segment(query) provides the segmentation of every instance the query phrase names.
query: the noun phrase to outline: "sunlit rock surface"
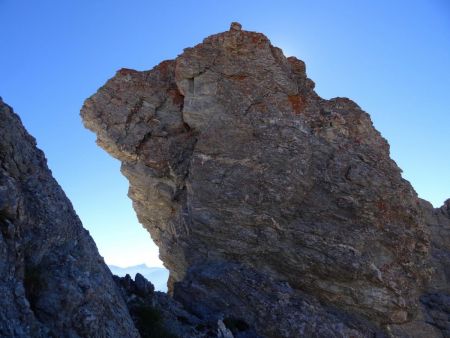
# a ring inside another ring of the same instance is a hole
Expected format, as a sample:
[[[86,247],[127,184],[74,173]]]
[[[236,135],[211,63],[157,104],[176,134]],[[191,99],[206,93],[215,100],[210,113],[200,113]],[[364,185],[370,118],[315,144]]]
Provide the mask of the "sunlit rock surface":
[[[130,182],[129,194],[139,219],[159,247],[161,259],[170,271],[169,291],[196,315],[240,320],[253,327],[261,336],[280,337],[316,336],[321,337],[342,336],[363,337],[388,334],[400,336],[422,331],[438,336],[442,332],[423,318],[423,296],[437,263],[430,259],[430,229],[424,208],[410,184],[401,177],[401,171],[389,155],[389,145],[372,124],[370,117],[357,104],[346,98],[322,99],[314,92],[314,83],[307,77],[304,63],[293,56],[288,58],[262,34],[243,30],[239,24],[233,23],[230,30],[207,38],[195,47],[186,49],[176,59],[163,62],[149,71],[121,70],[91,97],[86,100],[81,113],[85,126],[97,134],[97,143],[122,163],[122,172]]]
[[[36,146],[35,140],[25,130],[18,116],[0,98],[0,337],[139,337],[123,300],[89,233],[85,230],[64,193],[52,176],[43,153]]]

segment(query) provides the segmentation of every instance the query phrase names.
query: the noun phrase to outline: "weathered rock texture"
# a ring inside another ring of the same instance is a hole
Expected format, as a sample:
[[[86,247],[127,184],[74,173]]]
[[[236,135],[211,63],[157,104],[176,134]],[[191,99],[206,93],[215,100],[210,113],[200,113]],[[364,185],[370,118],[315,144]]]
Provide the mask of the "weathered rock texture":
[[[198,315],[236,317],[255,327],[262,336],[274,337],[321,336],[374,336],[378,330],[404,329],[402,324],[416,320],[420,303],[419,298],[433,270],[429,260],[430,236],[422,205],[410,184],[401,177],[401,171],[389,156],[389,145],[374,128],[368,114],[348,98],[321,99],[314,91],[314,84],[306,75],[304,63],[294,57],[287,58],[262,34],[240,30],[240,24],[233,24],[230,31],[211,36],[193,48],[188,48],[174,60],[165,61],[149,71],[121,70],[83,105],[82,116],[85,126],[96,133],[98,144],[122,162],[122,172],[130,181],[129,194],[140,221],[149,231],[160,249],[161,258],[170,272],[169,291]]]
[[[52,176],[43,153],[36,146],[35,140],[26,132],[18,116],[0,98],[0,317],[0,337],[137,337],[138,335],[121,295],[114,283],[111,275],[88,232],[84,230],[67,197]]]
[[[444,337],[450,337],[450,199],[448,199],[441,208],[433,209],[429,202],[423,201],[426,214],[427,223],[430,228],[432,236],[431,259],[434,269],[434,273],[425,294],[420,299],[421,303],[424,308],[424,316],[426,321],[441,331]]]
[[[450,337],[450,199],[448,199],[441,208],[433,208],[429,202],[420,200],[426,223],[431,234],[431,254],[429,258],[429,263],[432,267],[432,274],[420,298],[420,310],[416,318],[409,322],[401,325],[392,325],[390,328],[393,335],[403,337]]]

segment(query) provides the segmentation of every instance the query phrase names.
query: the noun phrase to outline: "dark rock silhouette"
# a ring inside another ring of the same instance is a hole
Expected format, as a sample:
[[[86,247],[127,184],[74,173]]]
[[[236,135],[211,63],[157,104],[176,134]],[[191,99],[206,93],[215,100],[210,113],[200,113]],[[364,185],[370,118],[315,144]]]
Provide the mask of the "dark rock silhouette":
[[[401,171],[389,155],[389,145],[374,128],[368,114],[348,98],[321,99],[314,91],[314,84],[306,75],[304,63],[294,57],[287,58],[262,34],[242,30],[241,25],[233,22],[230,31],[208,37],[200,45],[186,49],[175,60],[165,61],[149,71],[121,70],[84,104],[81,112],[85,126],[97,134],[97,143],[122,163],[122,172],[130,181],[129,194],[140,221],[150,232],[170,273],[169,292],[200,318],[229,318],[252,327],[263,337],[307,337],[409,335],[440,336],[445,321],[425,318],[431,308],[444,311],[448,289],[448,230],[448,210],[444,208],[439,213],[419,200],[412,186],[401,177]]]
[[[156,337],[160,338],[167,337],[192,338],[206,338],[219,336],[219,329],[217,321],[211,322],[201,319],[185,310],[183,306],[178,302],[172,299],[167,293],[159,292],[155,292],[152,284],[148,281],[141,274],[137,273],[134,280],[128,274],[124,277],[113,276],[115,281],[119,287],[126,302],[136,326],[143,337]]]

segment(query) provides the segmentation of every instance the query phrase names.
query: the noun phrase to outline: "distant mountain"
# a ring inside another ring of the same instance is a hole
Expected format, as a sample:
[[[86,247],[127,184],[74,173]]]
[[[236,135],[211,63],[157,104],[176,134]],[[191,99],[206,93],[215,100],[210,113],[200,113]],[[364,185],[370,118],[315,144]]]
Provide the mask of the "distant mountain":
[[[167,292],[167,283],[169,272],[167,269],[159,267],[149,267],[144,264],[134,266],[126,267],[124,268],[112,265],[108,265],[108,266],[112,273],[118,276],[122,277],[129,274],[134,280],[136,273],[139,273],[154,284],[155,290],[165,292]]]

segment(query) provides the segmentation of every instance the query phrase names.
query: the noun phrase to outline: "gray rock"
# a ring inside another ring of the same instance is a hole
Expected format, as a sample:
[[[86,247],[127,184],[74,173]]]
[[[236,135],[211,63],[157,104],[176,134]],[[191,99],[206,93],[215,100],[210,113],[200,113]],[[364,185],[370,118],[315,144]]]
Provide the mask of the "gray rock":
[[[450,211],[450,199],[448,199],[442,207],[434,209],[430,203],[423,200],[421,202],[424,211],[426,222],[431,233],[431,255],[433,270],[433,274],[428,287],[430,292],[444,292],[450,294]]]
[[[36,142],[25,130],[18,116],[0,98],[0,296],[0,337],[139,337],[125,304],[89,233],[85,230],[64,193],[52,176],[43,153],[36,146]]]
[[[128,274],[124,277],[114,276],[114,280],[119,287],[126,302],[136,326],[143,337],[168,337],[191,338],[207,338],[216,337],[218,328],[217,324],[202,320],[186,310],[180,303],[174,300],[165,293],[152,291],[142,292],[142,288],[138,286],[138,283],[148,285],[147,290],[153,290],[153,285],[142,276],[137,273],[134,281]]]
[[[240,23],[236,22],[232,22],[230,26],[230,30],[233,30],[238,31],[242,30],[242,25]]]
[[[426,321],[441,331],[444,337],[450,337],[450,294],[435,293],[433,294],[427,294],[421,297],[421,301],[425,308],[425,311],[427,315]]]
[[[218,332],[217,337],[220,338],[234,338],[234,336],[232,332],[227,328],[222,320],[219,320],[218,323]]]
[[[221,263],[213,264],[209,263],[205,266],[197,266],[191,270],[186,279],[176,287],[174,297],[186,306],[187,310],[200,318],[214,320],[218,313],[235,337],[240,337],[242,333],[255,329],[258,334],[250,337],[356,337],[385,337],[384,333],[374,325],[358,316],[353,316],[332,306],[325,306],[312,297],[298,290],[293,289],[287,282],[277,281],[264,274],[240,264],[234,263]]]
[[[139,273],[137,273],[135,277],[135,280],[137,291],[141,293],[146,294],[154,292],[154,287],[152,283],[151,283],[147,280]]]
[[[401,171],[389,155],[389,145],[374,128],[369,116],[357,104],[346,98],[322,99],[314,91],[314,83],[307,77],[304,63],[294,57],[287,58],[263,34],[241,30],[240,25],[233,23],[229,31],[211,36],[173,60],[163,62],[150,71],[121,70],[91,97],[86,100],[81,112],[85,126],[97,134],[97,143],[122,163],[121,171],[130,181],[129,195],[141,223],[148,229],[159,248],[161,259],[170,271],[169,292],[197,315],[221,321],[224,314],[256,329],[258,334],[270,337],[296,337],[300,335],[323,337],[352,335],[358,337],[411,332],[407,325],[416,321],[432,329],[422,319],[422,305],[419,300],[433,275],[434,262],[430,258],[430,230],[423,207],[411,185],[401,177]]]

